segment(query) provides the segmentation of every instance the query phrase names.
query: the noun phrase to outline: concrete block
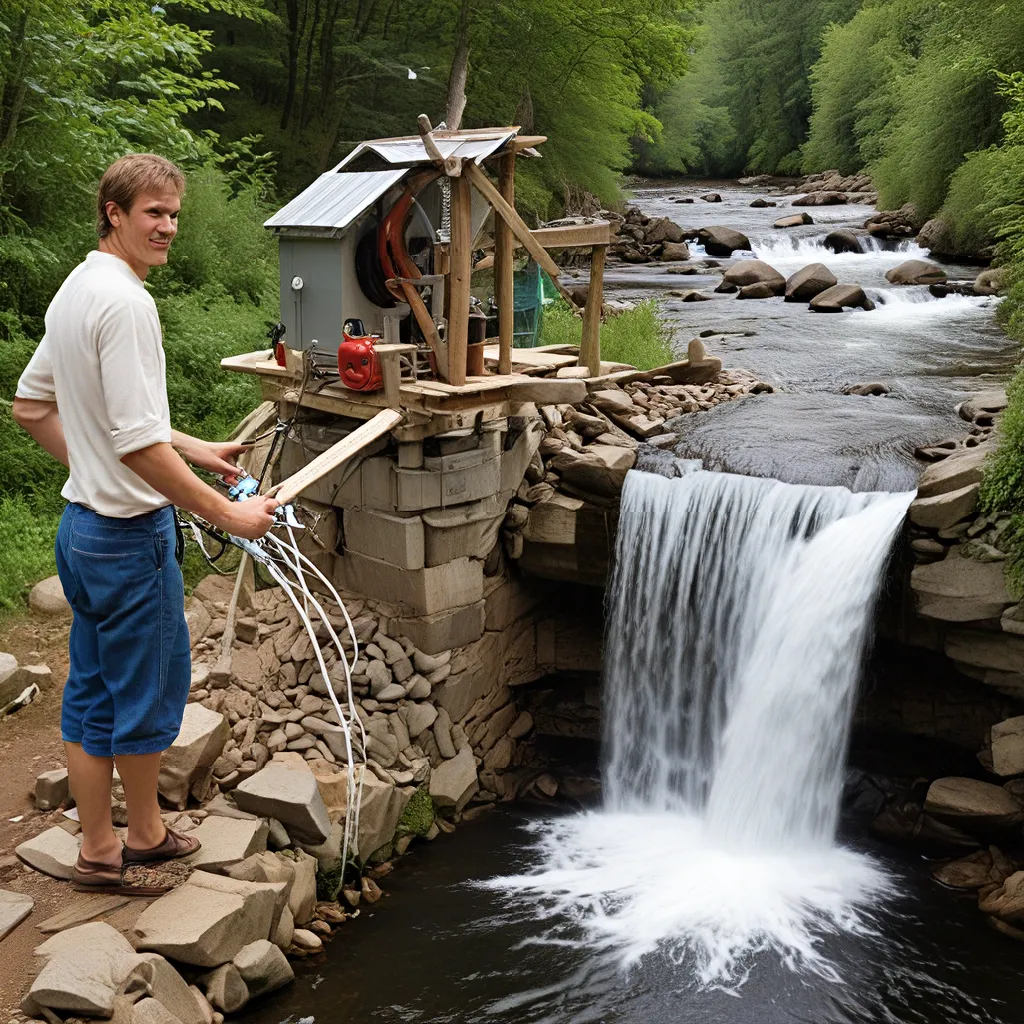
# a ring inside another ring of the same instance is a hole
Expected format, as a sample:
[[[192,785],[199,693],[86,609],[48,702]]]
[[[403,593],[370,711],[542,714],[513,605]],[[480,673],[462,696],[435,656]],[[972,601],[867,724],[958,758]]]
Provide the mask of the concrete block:
[[[441,506],[445,507],[478,500],[496,494],[501,486],[501,459],[492,458],[470,468],[451,471],[443,471],[441,475]]]
[[[402,517],[379,511],[351,509],[344,512],[344,546],[347,551],[368,556],[403,569],[421,569],[425,566],[424,545],[424,522],[419,516]]]
[[[425,565],[435,566],[462,556],[484,559],[496,542],[506,507],[497,494],[493,494],[481,500],[444,509],[431,510],[423,513],[425,552]]]
[[[577,514],[584,504],[582,500],[555,492],[549,499],[534,506],[530,511],[529,518],[523,532],[524,540],[540,543],[572,545],[576,540]]]
[[[414,570],[400,569],[381,560],[349,552],[335,559],[335,584],[350,592],[404,606],[415,614],[431,615],[480,601],[483,595],[483,574],[481,562],[467,558],[460,558],[442,565]]]
[[[395,620],[397,630],[412,641],[419,650],[428,654],[435,654],[474,642],[484,634],[486,602],[482,601],[430,615],[401,617]]]
[[[436,472],[455,472],[480,466],[496,457],[496,453],[492,449],[493,445],[486,447],[479,446],[469,450],[436,456],[426,456],[423,461],[424,468]]]
[[[424,455],[422,441],[407,442],[398,444],[398,464],[399,468],[408,469],[414,469],[423,468]]]
[[[360,467],[361,507],[393,512],[396,508],[396,482],[394,472],[394,465],[391,459],[384,456],[364,459]]]

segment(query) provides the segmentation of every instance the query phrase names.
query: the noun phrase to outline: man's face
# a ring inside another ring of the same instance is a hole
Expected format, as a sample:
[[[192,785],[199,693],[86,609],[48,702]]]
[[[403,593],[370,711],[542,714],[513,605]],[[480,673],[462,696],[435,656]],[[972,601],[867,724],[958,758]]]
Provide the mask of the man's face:
[[[137,196],[130,210],[126,212],[114,203],[107,203],[107,215],[114,230],[108,236],[112,248],[128,263],[139,277],[144,279],[149,267],[166,264],[170,245],[177,231],[178,215],[181,203],[177,191],[170,190],[165,192],[143,193]]]

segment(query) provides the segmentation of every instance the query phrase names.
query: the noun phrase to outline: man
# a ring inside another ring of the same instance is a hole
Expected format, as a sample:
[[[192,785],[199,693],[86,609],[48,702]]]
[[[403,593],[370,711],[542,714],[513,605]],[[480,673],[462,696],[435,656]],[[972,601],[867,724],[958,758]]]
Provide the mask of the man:
[[[124,885],[125,866],[185,856],[199,848],[197,840],[164,827],[156,794],[161,756],[179,732],[190,683],[190,652],[181,572],[175,558],[174,504],[194,512],[232,534],[255,539],[269,530],[277,501],[267,497],[234,504],[191,472],[185,462],[232,480],[237,470],[232,461],[244,446],[204,442],[170,429],[161,329],[155,304],[143,284],[151,267],[165,264],[176,231],[184,180],[179,168],[152,153],[120,158],[105,172],[98,190],[98,247],[68,276],[47,310],[44,337],[19,382],[13,408],[14,419],[71,472],[62,492],[67,501],[56,541],[57,570],[74,614],[70,637],[70,670],[63,697],[62,722],[70,779],[82,826],[82,847],[73,880],[77,888],[145,896],[164,890]],[[110,793],[115,762],[124,788],[129,817],[127,842],[123,848],[112,829]]]

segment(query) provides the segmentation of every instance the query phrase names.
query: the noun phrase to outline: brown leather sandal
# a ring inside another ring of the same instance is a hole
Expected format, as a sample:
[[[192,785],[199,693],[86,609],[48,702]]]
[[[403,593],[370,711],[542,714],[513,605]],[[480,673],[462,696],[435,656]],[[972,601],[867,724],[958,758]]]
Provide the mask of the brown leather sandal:
[[[113,865],[90,861],[79,855],[73,873],[72,880],[73,888],[79,892],[96,893],[137,897],[158,897],[170,891],[174,887],[169,885],[155,886],[134,885],[125,883],[124,876],[128,864]]]
[[[164,841],[154,847],[144,850],[136,850],[126,845],[123,850],[122,859],[125,864],[143,864],[180,858],[188,856],[198,851],[201,847],[201,842],[193,836],[182,833],[167,827]]]

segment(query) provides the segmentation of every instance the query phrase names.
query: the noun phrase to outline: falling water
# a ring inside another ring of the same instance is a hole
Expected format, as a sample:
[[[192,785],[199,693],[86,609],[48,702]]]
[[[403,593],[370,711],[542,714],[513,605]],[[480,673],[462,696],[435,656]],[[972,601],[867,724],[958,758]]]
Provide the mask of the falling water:
[[[887,555],[913,494],[860,493],[701,471],[675,480],[633,471],[624,488],[606,634],[604,810],[549,823],[538,831],[543,864],[534,874],[497,880],[493,885],[534,899],[539,913],[582,929],[590,946],[627,964],[661,949],[703,982],[741,982],[755,953],[769,949],[791,964],[829,973],[818,947],[824,933],[864,928],[863,908],[888,885],[872,861],[833,845],[852,704],[875,600]]]

